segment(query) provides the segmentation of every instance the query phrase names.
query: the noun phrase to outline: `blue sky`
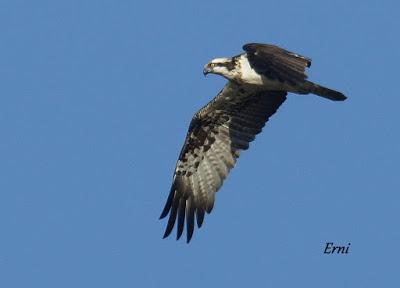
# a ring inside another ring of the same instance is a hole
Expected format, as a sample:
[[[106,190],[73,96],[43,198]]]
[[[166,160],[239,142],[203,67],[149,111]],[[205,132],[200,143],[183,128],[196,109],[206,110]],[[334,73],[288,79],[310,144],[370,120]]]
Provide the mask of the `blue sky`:
[[[197,4],[187,1],[4,1],[0,3],[0,227],[0,287],[8,287],[249,287],[398,287],[399,200],[399,118],[398,71],[400,55],[398,35],[400,5],[395,1],[207,1]],[[214,76],[203,78],[202,67],[212,58],[238,54],[245,42],[262,42],[276,44],[314,59],[309,75],[312,80],[344,92],[350,99],[340,104],[314,96],[291,95],[246,152],[218,194],[215,207],[189,245],[172,237],[162,241],[166,221],[157,220],[170,188],[172,172],[192,115],[221,89],[226,80]],[[325,242],[351,243],[349,255],[323,255]]]

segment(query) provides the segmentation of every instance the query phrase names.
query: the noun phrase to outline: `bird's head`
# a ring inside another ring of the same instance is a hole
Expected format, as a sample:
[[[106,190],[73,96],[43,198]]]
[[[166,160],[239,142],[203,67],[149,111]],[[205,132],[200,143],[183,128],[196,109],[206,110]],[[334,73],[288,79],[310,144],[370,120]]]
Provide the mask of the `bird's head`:
[[[218,58],[214,59],[204,66],[203,74],[206,75],[210,73],[221,75],[230,80],[234,79],[237,73],[235,72],[236,65],[235,61],[231,58]]]

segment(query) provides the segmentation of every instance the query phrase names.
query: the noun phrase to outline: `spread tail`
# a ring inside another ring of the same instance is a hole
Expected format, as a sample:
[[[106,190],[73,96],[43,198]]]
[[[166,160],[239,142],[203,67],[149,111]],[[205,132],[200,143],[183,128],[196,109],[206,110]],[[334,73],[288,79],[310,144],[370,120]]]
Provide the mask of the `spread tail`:
[[[348,98],[343,94],[337,91],[324,87],[309,81],[307,81],[306,84],[306,89],[308,90],[307,92],[335,101],[343,101]]]

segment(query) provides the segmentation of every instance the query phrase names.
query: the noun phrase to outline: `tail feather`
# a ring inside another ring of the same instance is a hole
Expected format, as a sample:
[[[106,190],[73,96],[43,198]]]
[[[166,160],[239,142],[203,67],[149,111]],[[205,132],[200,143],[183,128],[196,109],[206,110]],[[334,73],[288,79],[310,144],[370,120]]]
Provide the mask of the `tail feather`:
[[[306,88],[308,88],[308,92],[334,101],[343,101],[348,98],[343,94],[340,92],[330,89],[308,81],[307,83],[309,87]]]

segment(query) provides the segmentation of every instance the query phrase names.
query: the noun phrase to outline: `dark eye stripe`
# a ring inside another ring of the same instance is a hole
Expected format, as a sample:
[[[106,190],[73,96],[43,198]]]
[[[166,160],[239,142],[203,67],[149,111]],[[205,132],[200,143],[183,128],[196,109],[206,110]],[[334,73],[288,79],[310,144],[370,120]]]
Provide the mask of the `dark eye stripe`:
[[[221,67],[225,67],[230,71],[234,69],[235,68],[235,64],[234,61],[230,61],[232,62],[222,63],[218,63],[217,65]]]

